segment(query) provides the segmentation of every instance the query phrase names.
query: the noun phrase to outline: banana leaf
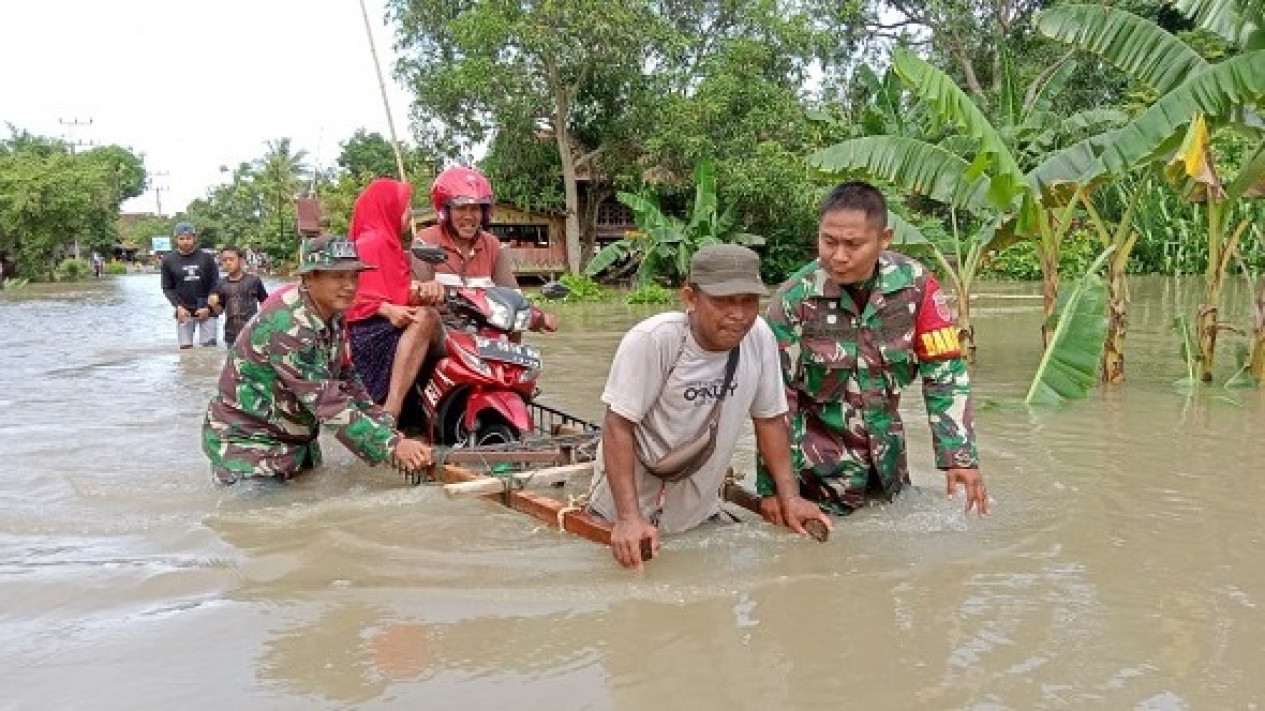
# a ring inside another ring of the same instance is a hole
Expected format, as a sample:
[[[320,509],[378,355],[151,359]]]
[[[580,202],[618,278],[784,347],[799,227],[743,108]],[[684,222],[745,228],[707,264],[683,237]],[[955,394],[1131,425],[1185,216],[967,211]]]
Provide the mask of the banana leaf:
[[[1028,188],[1022,172],[1005,142],[972,99],[945,73],[905,48],[898,47],[893,50],[893,66],[913,94],[930,105],[941,119],[959,126],[963,131],[978,141],[979,153],[986,167],[984,174],[988,176],[988,194],[993,204],[1003,210],[1009,209],[1019,195],[1026,193]]]
[[[1239,55],[1219,63],[1195,76],[1163,96],[1137,118],[1117,131],[1112,142],[1106,146],[1101,157],[1110,172],[1121,174],[1144,162],[1166,159],[1170,153],[1180,145],[1185,136],[1185,129],[1199,113],[1205,115],[1210,123],[1224,122],[1242,111],[1243,107],[1265,103],[1265,49]]]
[[[1244,50],[1265,49],[1265,3],[1260,0],[1177,0],[1173,4],[1178,11],[1190,18],[1200,27],[1219,35]]]
[[[991,204],[987,194],[988,180],[982,177],[972,181],[966,178],[970,165],[966,160],[940,147],[918,139],[893,136],[876,136],[847,140],[817,151],[808,158],[810,166],[832,179],[858,175],[889,182],[908,192],[923,195],[943,203],[979,212],[991,212],[1008,206]]]
[[[1097,273],[1114,249],[1114,244],[1099,255],[1063,302],[1057,314],[1057,323],[1033,380],[1025,401],[1028,405],[1056,405],[1068,400],[1084,398],[1097,382],[1100,362],[1108,327],[1106,312],[1107,295],[1105,285]]]
[[[1192,76],[1208,68],[1207,62],[1189,46],[1153,22],[1123,10],[1099,4],[1066,4],[1042,11],[1037,18],[1037,32],[1057,41],[1072,45],[1099,56],[1162,94],[1172,90]]]
[[[892,230],[893,234],[892,245],[913,246],[931,245],[930,240],[916,227],[896,213],[888,210],[888,225]]]
[[[590,260],[584,269],[584,274],[592,279],[607,269],[617,264],[623,260],[631,253],[636,251],[636,244],[630,240],[625,239],[608,244],[599,250]]]

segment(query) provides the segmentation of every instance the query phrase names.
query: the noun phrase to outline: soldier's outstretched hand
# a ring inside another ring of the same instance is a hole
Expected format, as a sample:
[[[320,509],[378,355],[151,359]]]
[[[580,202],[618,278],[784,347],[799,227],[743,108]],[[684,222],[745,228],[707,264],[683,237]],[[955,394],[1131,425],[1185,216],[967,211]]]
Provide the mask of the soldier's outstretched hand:
[[[956,496],[958,483],[962,484],[966,495],[965,512],[969,513],[973,507],[979,515],[983,516],[989,514],[989,502],[987,490],[982,476],[977,468],[951,468],[946,470],[946,495],[951,499]]]
[[[402,437],[392,452],[393,459],[406,470],[411,472],[425,469],[433,463],[433,455],[431,447],[417,440]]]

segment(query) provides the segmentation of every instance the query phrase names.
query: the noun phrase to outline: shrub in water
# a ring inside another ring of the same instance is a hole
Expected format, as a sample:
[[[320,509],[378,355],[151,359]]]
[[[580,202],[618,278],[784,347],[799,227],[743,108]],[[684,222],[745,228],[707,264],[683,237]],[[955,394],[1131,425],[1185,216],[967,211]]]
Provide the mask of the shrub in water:
[[[626,300],[627,304],[665,304],[672,303],[676,292],[657,284],[647,284],[636,288],[627,295]]]
[[[57,267],[54,272],[54,276],[57,281],[73,281],[85,278],[93,272],[91,266],[86,260],[69,258],[62,261]]]

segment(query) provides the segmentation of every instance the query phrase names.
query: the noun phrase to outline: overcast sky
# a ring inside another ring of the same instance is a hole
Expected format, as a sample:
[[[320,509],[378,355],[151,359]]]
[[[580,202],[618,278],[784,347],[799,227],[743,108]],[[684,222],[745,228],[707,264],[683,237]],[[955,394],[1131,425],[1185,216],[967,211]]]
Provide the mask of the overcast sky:
[[[327,166],[337,158],[338,145],[360,127],[388,135],[386,119],[358,0],[0,0],[0,128],[7,139],[6,123],[37,134],[96,144],[123,144],[144,157],[155,184],[165,187],[124,203],[124,211],[157,212],[159,196],[163,214],[171,215],[227,177],[219,170],[262,156],[267,140],[288,137],[309,155],[309,162]],[[383,25],[384,0],[366,0],[398,133],[407,141],[408,96],[391,78],[394,61],[391,30]],[[62,122],[92,122],[75,128]]]

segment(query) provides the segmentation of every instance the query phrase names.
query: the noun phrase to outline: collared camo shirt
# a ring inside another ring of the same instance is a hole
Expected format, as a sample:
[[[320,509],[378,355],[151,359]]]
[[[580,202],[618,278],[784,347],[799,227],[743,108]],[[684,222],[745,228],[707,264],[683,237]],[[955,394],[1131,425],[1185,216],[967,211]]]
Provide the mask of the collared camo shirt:
[[[228,483],[249,476],[289,478],[300,470],[321,463],[317,437],[322,425],[332,430],[340,441],[361,458],[374,465],[386,461],[399,439],[393,418],[373,402],[350,366],[343,363],[345,325],[341,315],[324,322],[302,289],[289,287],[273,295],[238,337],[221,374],[218,393],[210,400],[203,427],[203,448],[217,477]]]
[[[842,514],[863,504],[868,490],[890,497],[909,483],[904,430],[898,409],[901,391],[920,375],[932,436],[937,468],[978,467],[968,375],[951,314],[934,276],[920,263],[897,253],[885,252],[880,257],[876,276],[868,284],[868,302],[857,305],[847,291],[829,279],[816,260],[804,267],[780,287],[770,300],[766,317],[778,341],[790,407],[794,467],[804,496]],[[757,483],[762,495],[773,494],[772,477],[761,466]]]

